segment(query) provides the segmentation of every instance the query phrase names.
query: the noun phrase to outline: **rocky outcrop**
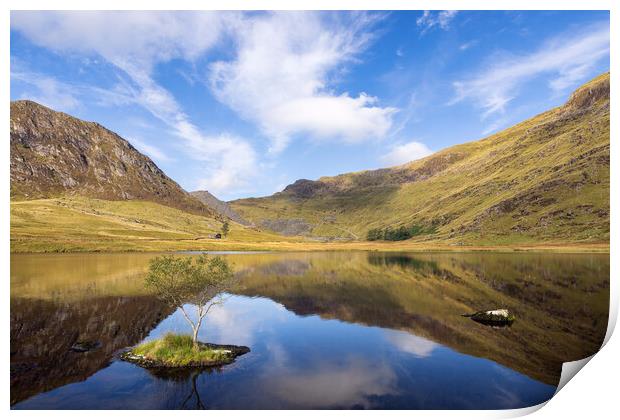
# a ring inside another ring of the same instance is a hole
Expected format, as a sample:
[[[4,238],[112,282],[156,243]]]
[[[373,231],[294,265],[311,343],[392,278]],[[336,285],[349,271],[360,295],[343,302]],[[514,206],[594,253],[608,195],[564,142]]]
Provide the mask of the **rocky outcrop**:
[[[10,159],[11,196],[28,199],[52,197],[67,194],[73,194],[108,200],[147,200],[197,214],[210,216],[214,213],[205,205],[185,191],[171,179],[153,162],[134,148],[130,143],[113,132],[96,123],[83,121],[61,112],[57,112],[31,101],[14,101],[10,107]]]
[[[283,235],[287,236],[308,235],[314,226],[310,224],[303,219],[264,219],[259,222],[260,226],[264,228]]]
[[[571,94],[570,98],[564,106],[564,110],[585,110],[590,108],[603,101],[609,101],[610,95],[610,80],[609,73],[605,73],[584,85]]]
[[[189,193],[194,197],[213,210],[219,214],[229,219],[246,226],[250,226],[252,224],[245,220],[236,212],[231,208],[229,204],[225,202],[220,200],[208,191],[204,190],[194,191]]]

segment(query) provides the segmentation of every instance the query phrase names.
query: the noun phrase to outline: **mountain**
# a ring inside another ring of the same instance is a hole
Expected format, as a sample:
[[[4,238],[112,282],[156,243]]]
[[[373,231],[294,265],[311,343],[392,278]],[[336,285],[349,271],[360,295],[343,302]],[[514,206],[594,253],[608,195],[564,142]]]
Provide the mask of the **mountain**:
[[[229,204],[225,202],[220,200],[213,195],[209,191],[203,190],[197,191],[190,192],[190,194],[204,204],[218,213],[234,221],[243,225],[247,226],[252,225],[245,220],[236,212],[231,208]]]
[[[231,202],[231,207],[243,217],[261,227],[285,234],[290,233],[319,237],[361,239],[370,234],[373,239],[387,237],[402,239],[402,231],[418,240],[432,240],[461,244],[489,244],[566,241],[571,242],[597,242],[609,240],[609,189],[610,141],[609,96],[610,76],[607,72],[577,89],[563,105],[481,140],[451,147],[424,158],[400,166],[320,178],[316,181],[301,179],[270,197],[242,199]]]
[[[14,101],[10,107],[10,157],[11,197],[17,199],[30,199],[72,195],[109,200],[146,200],[172,207],[194,214],[212,216],[216,213],[185,191],[171,179],[148,158],[135,149],[129,142],[97,123],[83,121],[61,112],[57,112],[31,101]]]

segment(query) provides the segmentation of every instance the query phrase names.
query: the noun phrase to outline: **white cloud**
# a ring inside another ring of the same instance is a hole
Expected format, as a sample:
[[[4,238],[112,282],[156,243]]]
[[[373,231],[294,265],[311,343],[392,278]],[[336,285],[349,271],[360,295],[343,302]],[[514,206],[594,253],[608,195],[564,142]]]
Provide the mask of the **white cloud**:
[[[159,161],[168,161],[173,160],[162,151],[162,150],[135,137],[132,138],[128,140],[135,148],[152,159]]]
[[[146,66],[147,72],[154,63],[177,58],[195,59],[217,41],[227,20],[234,19],[234,15],[224,13],[202,12],[94,11],[13,11],[11,15],[11,27],[20,31],[35,43],[60,52],[97,53],[113,64],[122,66],[123,62]]]
[[[390,151],[381,157],[381,161],[386,164],[393,166],[402,164],[425,157],[433,153],[425,144],[413,141],[411,142],[394,146]]]
[[[80,103],[77,91],[75,87],[64,83],[52,77],[19,69],[15,70],[14,62],[12,64],[11,79],[19,81],[29,86],[32,90],[25,90],[21,98],[32,100],[55,110],[68,112],[79,107]]]
[[[426,10],[421,17],[419,17],[416,21],[417,26],[422,27],[421,34],[424,34],[431,29],[437,26],[444,30],[448,30],[450,26],[451,21],[457,16],[458,11],[450,11],[452,10],[445,11],[433,12]]]
[[[125,65],[125,71],[138,86],[137,90],[133,91],[133,100],[149,111],[153,115],[171,127],[173,134],[184,140],[187,153],[192,159],[204,162],[203,172],[195,184],[196,189],[207,189],[217,195],[228,195],[246,186],[257,170],[256,152],[248,141],[238,136],[234,136],[224,133],[216,135],[205,135],[198,127],[194,125],[180,107],[170,92],[155,83],[149,75],[130,65]]]
[[[59,53],[100,57],[118,69],[120,82],[112,89],[99,89],[98,104],[111,105],[138,104],[167,125],[174,135],[182,138],[192,159],[205,162],[204,176],[198,183],[217,192],[225,188],[232,189],[245,186],[258,169],[255,151],[249,142],[239,137],[223,133],[205,134],[190,119],[170,92],[156,82],[152,74],[157,64],[174,59],[181,59],[194,63],[226,36],[231,39],[235,59],[213,63],[208,73],[208,81],[218,99],[240,114],[242,118],[256,123],[262,133],[270,139],[271,151],[276,153],[285,148],[292,135],[304,133],[318,139],[335,139],[352,142],[385,136],[391,127],[394,108],[378,106],[378,99],[361,92],[355,95],[333,91],[335,82],[343,73],[346,65],[354,62],[372,39],[369,29],[378,16],[361,13],[338,15],[315,13],[274,13],[242,14],[234,12],[65,12],[20,12],[11,13],[11,28],[20,32],[34,43]]]
[[[197,181],[197,189],[206,189],[216,194],[223,194],[233,189],[241,191],[250,185],[250,181],[258,174],[258,165],[255,151],[248,142],[238,137],[228,134],[223,134],[216,137],[208,137],[202,138],[193,147],[198,154],[203,148],[216,146],[210,154],[204,156],[204,159],[210,163],[210,169],[202,178]]]
[[[307,132],[318,138],[324,139],[339,138],[347,142],[355,142],[367,139],[380,138],[386,134],[390,128],[392,123],[390,116],[393,112],[393,108],[382,108],[371,105],[378,100],[363,93],[356,98],[351,97],[346,94],[339,96],[319,95],[295,98],[291,98],[286,102],[275,106],[264,115],[261,124],[265,125],[265,129],[273,138],[275,151],[281,150],[286,143],[288,136],[294,133]]]
[[[331,83],[347,63],[353,62],[371,39],[368,29],[374,19],[364,14],[349,15],[347,22],[331,22],[321,13],[274,13],[242,20],[234,34],[237,51],[233,60],[213,63],[210,68],[210,86],[219,100],[240,114],[244,119],[255,122],[271,141],[271,151],[276,153],[284,149],[293,135],[302,133],[318,139],[337,139],[352,142],[384,136],[391,126],[394,108],[377,106],[377,99],[362,93],[357,96],[351,96],[347,93],[335,94]]]
[[[122,71],[125,77],[115,88],[103,93],[99,101],[116,104],[135,103],[145,108],[154,116],[169,126],[173,134],[182,138],[192,159],[206,162],[205,172],[214,176],[213,181],[200,183],[212,185],[216,193],[224,192],[223,188],[234,189],[248,182],[247,176],[254,173],[255,155],[250,143],[239,138],[233,139],[226,135],[210,136],[204,134],[194,125],[170,92],[155,82],[151,74],[155,64],[177,58],[193,61],[216,44],[227,26],[234,25],[239,15],[231,13],[194,12],[44,12],[11,12],[11,28],[19,31],[34,43],[60,53],[97,54]]]
[[[536,51],[530,54],[518,56],[514,55],[498,60],[492,61],[475,77],[453,83],[456,94],[451,104],[466,100],[470,100],[483,110],[483,119],[493,114],[504,112],[506,105],[518,95],[519,87],[529,80],[542,75],[550,75],[549,86],[554,92],[562,91],[589,76],[599,61],[609,55],[609,23],[601,23],[548,40]]]
[[[473,40],[464,43],[459,46],[459,50],[464,51],[465,51],[478,44],[478,40]]]

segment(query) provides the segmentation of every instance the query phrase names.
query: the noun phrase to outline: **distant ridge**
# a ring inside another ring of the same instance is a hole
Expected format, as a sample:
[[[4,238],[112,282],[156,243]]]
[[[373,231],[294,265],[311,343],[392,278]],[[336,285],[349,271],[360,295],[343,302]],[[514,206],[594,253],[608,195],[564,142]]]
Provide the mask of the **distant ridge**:
[[[218,213],[234,221],[243,225],[249,226],[252,224],[245,220],[241,216],[230,207],[228,203],[220,200],[213,195],[209,191],[203,190],[198,191],[194,191],[189,193],[194,197]]]
[[[295,233],[318,237],[365,237],[369,230],[415,226],[420,235],[419,240],[443,240],[455,243],[488,244],[551,241],[609,241],[609,176],[610,154],[609,96],[610,76],[606,73],[578,88],[564,105],[541,114],[481,140],[450,147],[427,157],[395,167],[351,173],[311,180],[300,179],[270,197],[242,199],[230,202],[233,209],[246,219],[266,229],[285,234],[290,225],[303,226]]]

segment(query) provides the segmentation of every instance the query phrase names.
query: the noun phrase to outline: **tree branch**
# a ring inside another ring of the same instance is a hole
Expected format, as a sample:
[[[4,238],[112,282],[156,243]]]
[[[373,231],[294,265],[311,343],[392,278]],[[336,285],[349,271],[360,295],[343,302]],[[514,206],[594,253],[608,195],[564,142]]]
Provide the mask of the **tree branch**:
[[[183,307],[184,306],[181,306],[179,307],[183,315],[187,321],[191,324],[193,330],[194,328],[195,330],[195,325],[193,321],[189,318]]]

